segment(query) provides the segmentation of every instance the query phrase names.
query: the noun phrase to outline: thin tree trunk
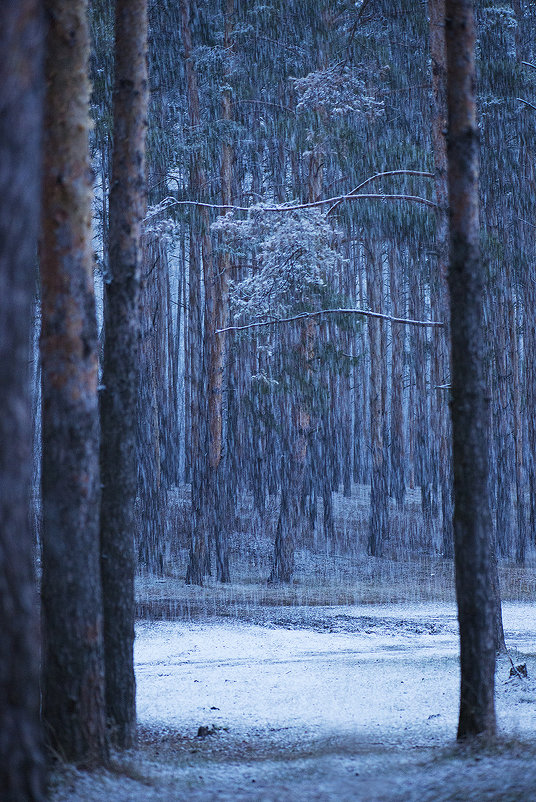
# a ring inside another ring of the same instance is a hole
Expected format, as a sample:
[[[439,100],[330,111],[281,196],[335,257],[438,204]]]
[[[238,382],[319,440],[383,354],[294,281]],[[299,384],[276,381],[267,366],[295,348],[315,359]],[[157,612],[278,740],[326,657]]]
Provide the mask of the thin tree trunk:
[[[432,439],[441,496],[442,518],[441,539],[441,554],[447,558],[453,558],[452,507],[452,457],[450,445],[452,439],[448,406],[450,319],[447,278],[449,255],[448,200],[448,174],[446,131],[447,123],[447,109],[446,86],[447,76],[445,30],[445,0],[429,0],[430,48],[432,71],[433,102],[432,107],[432,139],[435,168],[435,184],[437,205],[435,241],[437,252],[437,267],[431,281],[431,307],[432,317],[444,321],[444,328],[436,330],[432,354],[432,415],[438,436]]]
[[[370,482],[371,486],[369,530],[368,535],[368,553],[372,556],[381,557],[388,535],[389,519],[388,498],[388,483],[386,453],[384,446],[385,433],[385,424],[384,393],[382,388],[384,377],[382,362],[385,358],[384,332],[380,329],[385,325],[382,321],[369,318],[368,323],[370,366],[369,395],[371,452],[372,457]],[[382,259],[376,245],[372,244],[367,257],[367,296],[369,308],[377,310],[382,308]]]
[[[192,215],[192,221],[200,222],[202,249],[202,266],[199,257],[198,243],[194,240],[199,234],[195,226],[191,224],[190,261],[189,268],[190,336],[190,460],[192,484],[192,518],[189,562],[186,577],[188,583],[203,585],[204,578],[210,571],[209,548],[209,534],[205,526],[207,518],[207,464],[202,459],[201,452],[207,434],[202,412],[206,410],[206,396],[203,392],[203,380],[208,363],[207,351],[202,342],[200,276],[202,267],[205,295],[209,290],[213,272],[212,263],[213,259],[209,217],[207,209],[203,208]],[[193,48],[191,26],[191,0],[180,0],[181,24],[186,71],[186,85],[190,125],[194,130],[200,123],[200,106],[198,84],[193,62]],[[192,157],[190,168],[190,184],[193,195],[198,196],[206,184],[206,177],[200,154],[196,153]]]
[[[403,396],[403,383],[404,375],[403,370],[405,327],[401,326],[392,326],[391,374],[390,461],[390,493],[394,498],[399,509],[403,508],[406,490],[405,483],[405,440]],[[395,245],[391,243],[389,251],[390,279],[391,314],[398,317],[404,317],[401,296],[401,280],[400,273],[402,266]]]
[[[479,249],[479,141],[475,102],[475,29],[472,4],[469,0],[446,0],[447,84],[449,123],[448,146],[448,167],[450,214],[450,254],[449,285],[451,309],[453,466],[454,470],[454,529],[456,584],[460,638],[461,687],[458,738],[477,735],[492,736],[495,732],[494,685],[495,659],[494,628],[494,603],[492,598],[490,541],[491,527],[488,493],[488,426],[487,391],[484,375],[484,336],[482,327],[483,277]]]
[[[209,347],[208,382],[208,497],[205,509],[209,517],[207,522],[214,539],[216,559],[216,578],[222,582],[230,581],[226,530],[228,523],[226,511],[223,471],[225,467],[222,463],[223,415],[223,399],[225,372],[225,358],[227,351],[227,335],[214,333],[227,327],[229,318],[229,281],[231,261],[229,250],[223,249],[217,263],[212,261],[214,269],[206,289],[209,299],[209,311],[205,333]],[[221,171],[222,205],[232,204],[232,174],[233,150],[229,135],[222,142]],[[225,0],[224,50],[229,53],[231,46],[231,31],[234,0]],[[230,90],[226,89],[222,93],[222,120],[229,125],[232,119]],[[224,77],[229,80],[228,69],[224,70]]]
[[[147,44],[147,0],[115,0],[115,56],[114,135],[110,206],[109,249],[110,279],[105,288],[105,334],[101,404],[101,475],[103,484],[101,514],[101,565],[103,593],[107,720],[113,742],[122,747],[131,747],[135,740],[136,722],[134,666],[133,668],[135,558],[134,554],[135,508],[137,482],[136,431],[139,365],[139,301],[141,262],[140,240],[142,219],[145,213],[145,137],[148,96],[146,56]]]
[[[39,215],[40,150],[42,129],[42,58],[44,26],[39,3],[34,0],[5,0],[0,9],[0,408],[0,626],[0,798],[6,802],[43,802],[45,777],[41,726],[39,720],[39,624],[33,565],[33,539],[30,524],[30,501],[32,470],[32,425],[29,363],[31,359],[32,301]]]
[[[89,120],[89,84],[87,76],[89,45],[86,0],[45,0],[49,21],[46,61],[47,94],[46,98],[42,208],[41,278],[42,293],[42,327],[41,338],[43,437],[42,485],[43,532],[42,553],[42,593],[44,649],[43,713],[49,742],[66,760],[100,763],[108,760],[105,719],[102,600],[99,558],[99,504],[100,500],[97,341],[94,289],[91,219],[92,186],[88,144]]]

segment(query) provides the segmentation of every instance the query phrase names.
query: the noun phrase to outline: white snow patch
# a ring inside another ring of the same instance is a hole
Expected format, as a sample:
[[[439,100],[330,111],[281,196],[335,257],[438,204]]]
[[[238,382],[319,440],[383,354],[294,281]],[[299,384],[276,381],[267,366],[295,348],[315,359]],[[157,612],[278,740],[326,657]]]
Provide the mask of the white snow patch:
[[[274,628],[243,623],[211,622],[195,624],[181,621],[138,624],[135,655],[138,690],[138,715],[140,723],[149,725],[162,724],[194,735],[200,725],[212,724],[245,734],[253,730],[294,729],[321,736],[351,732],[367,738],[381,732],[383,740],[422,739],[427,742],[452,738],[456,730],[459,680],[457,624],[455,606],[443,604],[418,604],[401,606],[326,608],[334,614],[343,611],[345,616],[365,619],[363,632],[337,632]],[[533,680],[506,682],[509,673],[501,662],[497,683],[498,720],[501,730],[517,734],[536,730]],[[536,644],[536,619],[533,607],[525,604],[504,604],[504,619],[509,647],[534,653]],[[400,630],[399,621],[415,622],[417,631]],[[418,624],[437,625],[437,632],[420,631]]]
[[[118,757],[120,773],[101,772],[85,773],[67,766],[55,775],[50,802],[176,802],[180,800],[234,802],[339,802],[343,800],[429,802],[536,799],[536,759],[532,744],[536,730],[536,618],[532,605],[504,604],[505,630],[515,663],[527,662],[529,679],[510,678],[507,657],[499,660],[496,681],[497,713],[503,744],[482,753],[455,747],[459,685],[457,620],[454,605],[424,603],[407,605],[286,609],[274,611],[272,624],[263,614],[263,625],[214,619],[198,623],[181,621],[138,624],[135,648],[138,718],[152,745]],[[203,739],[195,737],[199,726],[216,726],[215,734]]]

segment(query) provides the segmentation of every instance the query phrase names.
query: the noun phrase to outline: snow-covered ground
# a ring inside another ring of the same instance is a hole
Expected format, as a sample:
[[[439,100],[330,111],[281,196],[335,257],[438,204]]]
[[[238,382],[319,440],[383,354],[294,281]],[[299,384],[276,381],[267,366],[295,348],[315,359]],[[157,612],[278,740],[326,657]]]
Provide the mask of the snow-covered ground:
[[[287,800],[536,799],[536,758],[531,744],[536,734],[536,609],[524,603],[505,603],[503,613],[508,645],[516,662],[527,662],[529,679],[510,679],[507,659],[499,660],[496,685],[497,714],[502,743],[483,753],[468,753],[455,747],[459,677],[456,615],[454,605],[424,603],[411,605],[272,609],[252,613],[252,621],[139,622],[135,650],[139,720],[143,744],[119,770],[119,774],[82,775],[73,770],[64,775],[53,796],[53,800],[97,799],[132,800],[216,799]],[[211,734],[201,739],[197,728],[208,727]]]

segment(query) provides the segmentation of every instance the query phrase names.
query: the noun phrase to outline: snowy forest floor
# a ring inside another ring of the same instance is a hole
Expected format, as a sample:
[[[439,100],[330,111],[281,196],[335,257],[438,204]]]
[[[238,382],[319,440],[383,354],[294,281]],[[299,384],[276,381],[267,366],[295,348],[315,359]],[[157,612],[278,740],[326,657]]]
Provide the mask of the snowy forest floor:
[[[298,548],[295,580],[289,587],[267,586],[274,527],[253,520],[230,540],[232,583],[221,587],[210,577],[203,588],[186,586],[187,539],[180,536],[181,514],[175,518],[176,543],[169,551],[161,576],[144,573],[137,577],[137,623],[135,651],[139,742],[137,749],[114,755],[111,771],[86,772],[71,766],[58,767],[51,777],[50,802],[126,802],[188,800],[254,800],[270,802],[332,800],[443,802],[450,800],[501,800],[505,802],[536,799],[536,580],[533,554],[527,567],[501,564],[504,620],[508,647],[516,664],[527,663],[528,678],[510,678],[508,658],[498,659],[496,697],[499,736],[494,744],[481,748],[456,745],[459,681],[457,624],[451,561],[427,555],[416,524],[410,546],[393,536],[382,560],[364,556],[366,529],[349,500],[337,497],[337,543],[307,543]],[[400,533],[413,523],[401,520]]]
[[[458,699],[457,625],[454,605],[446,603],[411,604],[277,609],[260,617],[252,610],[251,621],[208,618],[202,621],[143,621],[138,624],[135,651],[140,742],[137,749],[115,757],[113,771],[88,773],[66,766],[53,775],[52,801],[112,799],[116,802],[143,800],[382,800],[527,800],[536,798],[536,618],[532,605],[506,602],[504,612],[508,644],[515,661],[527,663],[528,679],[509,678],[509,662],[501,657],[497,669],[497,708],[500,736],[496,744],[480,750],[455,745]],[[205,727],[209,734],[199,738],[199,727]]]

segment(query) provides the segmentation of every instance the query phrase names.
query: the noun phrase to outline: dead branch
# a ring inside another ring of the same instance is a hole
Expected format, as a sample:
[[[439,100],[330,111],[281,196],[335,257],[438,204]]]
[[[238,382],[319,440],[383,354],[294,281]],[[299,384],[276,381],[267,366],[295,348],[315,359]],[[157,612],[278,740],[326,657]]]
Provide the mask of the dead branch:
[[[214,334],[221,334],[227,332],[236,332],[250,329],[282,324],[325,315],[334,314],[355,315],[375,318],[393,323],[426,327],[443,327],[444,323],[440,321],[427,321],[394,317],[394,316],[368,310],[337,308],[339,309],[326,309],[313,312],[302,313],[298,315],[286,318],[275,318],[271,320],[251,323],[240,326],[231,326],[221,329],[216,330]]]

